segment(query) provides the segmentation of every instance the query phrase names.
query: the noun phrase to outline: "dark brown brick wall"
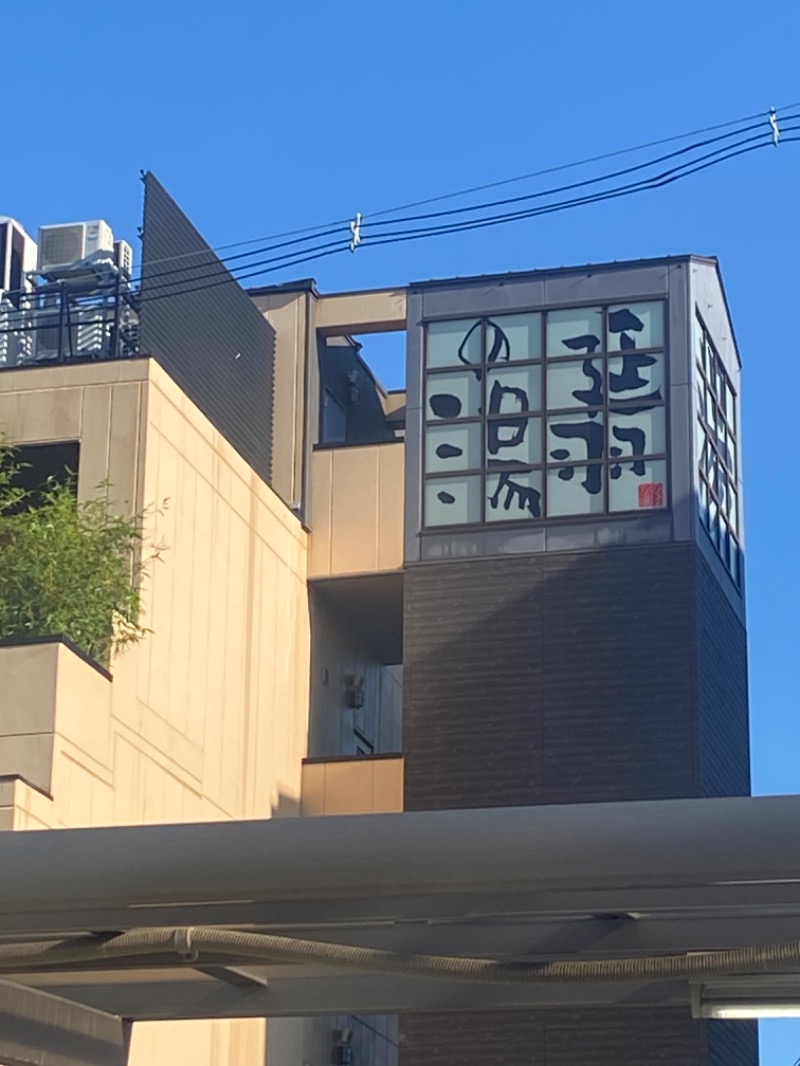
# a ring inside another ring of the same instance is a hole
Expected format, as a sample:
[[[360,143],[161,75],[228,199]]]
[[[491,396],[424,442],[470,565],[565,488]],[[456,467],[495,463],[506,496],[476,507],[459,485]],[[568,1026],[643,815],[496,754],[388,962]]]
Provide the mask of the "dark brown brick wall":
[[[456,562],[410,568],[406,573],[404,750],[406,761],[406,804],[408,809],[648,799],[699,795],[700,789],[697,743],[697,646],[695,632],[695,548],[684,545]]]
[[[413,1062],[415,1066],[465,1066],[470,1063],[492,1066],[610,1066],[696,1066],[707,1061],[709,1023],[694,1022],[684,1011],[634,1009],[611,1015],[604,1012],[566,1011],[537,1012],[499,1011],[482,1014],[414,1014],[402,1018],[400,1049],[401,1063]],[[746,1066],[747,1060],[732,1060],[726,1066]]]
[[[701,793],[706,796],[747,795],[750,791],[747,650],[746,635],[712,572],[702,556],[697,553],[697,653],[698,715],[701,763]]]
[[[694,545],[683,544],[445,562],[408,568],[405,578],[404,641],[405,809],[430,809],[669,798],[747,793],[749,785],[745,630]],[[686,1012],[636,1010],[617,1012],[498,1012],[404,1016],[401,1022],[401,1066],[458,1066],[470,1062],[493,1066],[728,1066],[753,1066],[757,1061],[754,1025],[714,1025],[693,1021]]]

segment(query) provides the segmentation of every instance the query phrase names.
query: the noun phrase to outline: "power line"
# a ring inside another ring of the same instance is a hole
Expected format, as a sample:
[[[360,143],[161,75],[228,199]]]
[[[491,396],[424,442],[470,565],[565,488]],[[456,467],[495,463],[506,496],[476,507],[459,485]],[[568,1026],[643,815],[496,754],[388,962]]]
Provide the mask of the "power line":
[[[409,221],[421,221],[426,219],[481,211],[489,208],[543,197],[612,180],[618,177],[639,171],[705,146],[749,132],[767,124],[759,122],[735,131],[697,142],[648,161],[579,182],[573,183],[520,196],[436,212],[373,223],[366,221],[362,224],[362,232],[374,227],[394,226]],[[312,237],[298,237],[270,246],[238,254],[219,260],[226,264],[275,250],[307,242]],[[218,265],[206,261],[150,274],[149,267],[163,260],[147,262],[148,282],[161,278]],[[336,235],[342,227],[338,226],[315,234],[319,238]],[[206,257],[214,252],[184,253],[184,257]],[[144,266],[141,275],[133,281],[142,281],[144,274]],[[211,275],[197,275],[195,281]],[[785,116],[787,121],[799,116]],[[343,238],[349,235],[349,230],[342,234]]]
[[[736,126],[759,119],[768,122],[767,112],[758,112],[740,118],[601,154],[452,192],[445,193],[374,212],[362,213],[365,220],[375,219],[406,210],[524,181],[614,158],[670,143]],[[348,226],[350,219],[346,218],[323,223],[318,226],[289,230],[261,237],[215,246],[211,251],[218,252],[295,237],[304,237],[307,241],[320,237],[324,231]],[[184,253],[149,261],[151,266],[192,257],[199,253]],[[800,101],[776,109],[780,118],[785,119],[782,113],[800,107]],[[262,249],[249,254],[259,254]]]
[[[381,217],[395,212],[459,197],[486,190],[587,165],[654,147],[734,126],[760,118],[768,121],[767,112],[759,112],[741,118],[630,147],[543,169],[514,177],[483,184],[455,192],[447,193],[376,212],[365,213],[364,218]],[[776,108],[780,118],[781,112],[800,107],[800,101]]]
[[[619,188],[596,193],[591,195],[498,216],[447,225],[397,233],[368,241],[362,246],[385,245],[492,226],[564,210],[583,205],[626,196],[664,186],[742,155],[771,146],[771,141],[763,140],[758,143],[746,143],[754,139],[749,137],[745,142],[728,146],[658,175]],[[267,265],[238,276],[229,275],[197,286],[190,283],[200,279],[188,279],[191,286],[174,291],[151,295],[145,290],[141,295],[142,302],[189,294],[234,281],[238,282],[347,251],[348,245],[321,248],[319,251],[291,259],[287,256],[275,257],[282,259],[281,265]],[[783,136],[781,144],[800,141],[800,137]],[[784,128],[787,133],[800,129],[799,125]]]
[[[743,128],[732,133],[728,133],[697,142],[648,161],[594,178],[520,196],[492,201],[474,205],[418,215],[401,217],[390,222],[377,223],[374,225],[397,225],[405,222],[422,220],[480,211],[493,207],[523,202],[600,183],[640,171],[677,157],[732,137],[736,137],[761,127],[763,123],[757,123]],[[770,133],[766,130],[750,139],[755,140]],[[785,121],[800,118],[799,114],[787,116]],[[369,227],[369,223],[365,221],[362,225],[362,232]]]
[[[666,185],[694,173],[772,143],[772,132],[770,126],[761,133],[718,149],[656,175],[612,189],[523,210],[439,225],[379,234],[367,239],[362,246],[390,244],[493,226],[611,199]],[[295,250],[254,262],[243,263],[230,269],[221,261],[157,273],[146,278],[137,299],[142,302],[192,293],[234,281],[241,281],[275,272],[343,252],[349,248],[349,233],[336,240],[304,248],[296,247],[306,241],[290,239],[274,246],[230,257],[228,261],[239,260],[258,254],[291,246]],[[737,137],[757,127],[753,125],[730,133],[700,141],[644,163],[578,182],[526,195],[447,211],[412,217],[407,220],[421,220],[471,212],[481,212],[493,207],[522,202],[603,183],[653,166],[733,136]],[[186,269],[211,268],[211,273],[186,278]],[[157,278],[180,273],[181,279],[151,283]],[[375,225],[388,226],[402,224],[403,218]],[[797,138],[783,136],[782,143],[790,143]],[[338,230],[327,230],[318,236],[332,235]],[[800,127],[784,126],[784,134]],[[207,256],[207,251],[188,254]],[[790,114],[783,121],[800,117]],[[609,154],[618,156],[627,150]]]
[[[398,225],[405,221],[432,219],[450,215],[485,211],[493,207],[522,202],[554,195],[566,191],[605,183],[619,177],[650,168],[703,147],[748,132],[757,126],[751,125],[733,134],[728,133],[701,141],[631,167],[625,168],[582,181],[535,192],[524,196],[505,199],[425,215],[413,216],[375,224],[379,226]],[[151,275],[147,266],[147,276],[142,275],[143,289],[150,293],[175,285],[201,281],[218,276],[221,269],[228,269],[220,263],[210,263],[206,261],[187,268],[176,268]],[[240,268],[232,268],[232,272],[238,269],[245,269],[271,265],[276,262],[283,262],[289,267],[294,252],[278,256],[272,256],[255,262],[243,264]],[[349,246],[349,234],[341,236],[338,240],[301,250],[303,255],[302,262],[308,261],[307,254],[340,246],[344,249]],[[228,261],[245,258],[262,253],[297,244],[297,241],[291,240],[278,245],[231,257]],[[771,142],[771,130],[767,128],[745,141],[738,141],[737,145],[769,137]],[[392,231],[389,236],[422,233],[422,230]],[[458,228],[441,227],[431,231],[440,233],[459,232]],[[207,273],[197,274],[192,277],[186,277],[187,270],[203,270]],[[379,239],[374,236],[365,243],[389,243],[386,239]],[[182,277],[173,281],[159,280],[179,273]],[[527,212],[521,212],[508,217],[529,217]],[[320,236],[331,235],[337,231],[327,231]],[[711,154],[727,151],[727,147]],[[464,222],[463,226],[468,227],[471,223]],[[564,201],[565,206],[569,206],[570,201]],[[497,216],[499,220],[505,220],[504,217]],[[366,228],[366,222],[361,230]]]
[[[371,245],[390,243],[393,236],[404,236],[436,235],[467,230],[485,225],[518,220],[620,196],[634,192],[662,186],[711,166],[760,147],[770,147],[772,142],[761,139],[761,134],[714,151],[656,175],[609,190],[524,210],[461,222],[449,223],[445,225],[398,231],[385,237],[367,241]],[[800,129],[800,125],[786,128],[787,130]],[[698,166],[708,160],[714,160],[704,166]]]

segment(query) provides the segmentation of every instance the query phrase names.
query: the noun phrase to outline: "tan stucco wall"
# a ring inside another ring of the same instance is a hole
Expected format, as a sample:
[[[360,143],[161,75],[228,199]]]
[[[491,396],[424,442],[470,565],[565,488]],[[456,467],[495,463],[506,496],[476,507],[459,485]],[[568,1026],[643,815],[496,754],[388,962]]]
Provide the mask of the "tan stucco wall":
[[[363,756],[322,761],[310,760],[303,765],[303,787],[301,812],[303,816],[337,815],[400,812],[403,808],[403,756],[375,758]]]
[[[299,814],[302,760],[307,750],[309,627],[306,585],[307,537],[299,522],[154,361],[134,361],[0,373],[0,431],[17,443],[80,439],[79,492],[85,498],[100,481],[110,480],[112,494],[126,510],[169,503],[148,519],[148,533],[167,547],[144,589],[145,623],[153,634],[112,663],[105,704],[94,691],[100,676],[79,659],[65,665],[64,688],[77,696],[93,691],[92,698],[61,714],[54,748],[50,797],[23,783],[0,783],[0,821],[20,829],[208,820]],[[215,1066],[254,1066],[263,1060],[265,1023],[259,1020],[220,1023],[152,1024],[134,1026],[131,1065],[159,1066],[184,1062]]]
[[[404,442],[318,449],[311,456],[311,502],[308,523],[312,531],[309,578],[401,569],[403,564],[404,464]]]
[[[77,801],[79,788],[69,789],[63,780],[54,781],[53,771],[75,761],[103,780],[106,785],[110,785],[111,684],[107,677],[60,642],[0,647],[0,777],[18,775],[40,792],[52,794],[58,784],[66,799],[65,824],[70,824],[69,806]],[[25,815],[20,807],[15,818],[18,828],[25,827]]]

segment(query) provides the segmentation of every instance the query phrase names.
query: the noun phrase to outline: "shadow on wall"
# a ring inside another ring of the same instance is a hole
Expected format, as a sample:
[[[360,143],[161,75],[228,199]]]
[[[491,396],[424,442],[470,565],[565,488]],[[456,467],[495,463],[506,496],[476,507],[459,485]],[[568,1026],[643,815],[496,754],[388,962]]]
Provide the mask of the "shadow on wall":
[[[280,789],[277,802],[272,804],[271,817],[278,818],[299,817],[301,812],[301,805],[300,798],[288,795]]]
[[[405,680],[403,741],[406,809],[423,809],[656,799],[749,792],[746,652],[745,631],[694,543],[453,561],[411,568],[405,573]]]

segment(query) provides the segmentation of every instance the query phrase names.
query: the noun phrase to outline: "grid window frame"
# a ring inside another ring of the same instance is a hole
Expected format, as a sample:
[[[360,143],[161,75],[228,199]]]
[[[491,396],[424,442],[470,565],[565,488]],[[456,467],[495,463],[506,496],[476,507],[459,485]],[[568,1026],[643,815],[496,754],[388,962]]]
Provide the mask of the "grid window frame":
[[[440,353],[434,366],[428,366],[427,343],[429,325],[449,321],[440,317],[423,322],[423,425],[422,528],[438,530],[519,524],[539,526],[551,520],[595,520],[600,516],[642,515],[643,510],[663,512],[670,507],[668,371],[668,300],[663,297],[636,297],[624,304],[620,301],[542,308],[508,313],[518,320],[527,315],[538,317],[539,340],[533,358],[490,359],[486,333],[506,316],[502,313],[467,318],[463,314],[451,321],[470,322],[469,333],[479,328],[481,363],[460,361],[442,362]],[[611,362],[623,359],[629,352],[609,343],[609,307],[646,305],[659,305],[661,345],[651,348],[635,348],[636,354],[660,358],[660,397],[644,396],[614,397],[610,390]],[[481,466],[466,465],[457,472],[427,470],[428,426],[462,425],[482,423],[483,446]],[[550,515],[548,504],[548,475],[553,471],[584,468],[601,465],[602,508],[566,515]],[[426,502],[430,482],[445,477],[481,477],[481,502],[479,519],[474,522],[430,522]],[[432,379],[471,366],[479,379],[481,400],[478,414],[448,419],[432,418],[426,406]],[[605,428],[602,455],[592,459],[577,456],[556,460],[548,453],[551,416],[577,415],[596,418],[600,413]],[[548,407],[548,368],[570,363],[577,366],[589,360],[602,367],[602,403],[588,404],[576,400],[573,405]],[[548,315],[553,312],[591,313],[600,311],[601,335],[599,343],[592,351],[548,354]],[[539,404],[522,412],[488,412],[488,391],[494,371],[505,369],[524,372],[525,368],[539,368]],[[540,480],[539,514],[535,516],[533,505],[524,516],[500,520],[497,515],[487,516],[489,482],[502,473],[523,475],[529,485],[537,476]],[[663,410],[663,449],[625,452],[609,440],[611,420],[650,408]],[[494,463],[488,449],[490,428],[495,422],[506,422],[510,419],[532,425],[539,419],[539,444],[532,452],[536,461],[501,460]],[[657,501],[625,509],[610,509],[611,481],[621,476],[628,467],[640,478],[639,466],[644,463],[662,463],[667,479],[651,497]]]
[[[695,392],[698,453],[696,458],[699,483],[698,514],[700,523],[737,588],[742,584],[742,551],[740,535],[740,496],[738,474],[740,466],[739,443],[738,393],[700,314],[696,310],[694,350],[697,385]]]

